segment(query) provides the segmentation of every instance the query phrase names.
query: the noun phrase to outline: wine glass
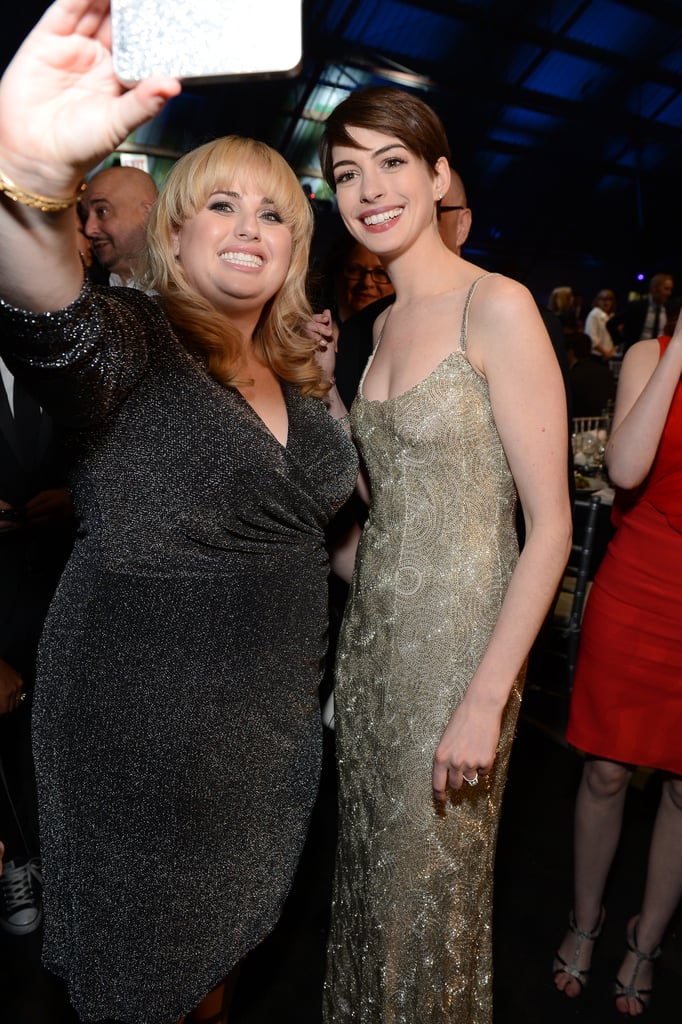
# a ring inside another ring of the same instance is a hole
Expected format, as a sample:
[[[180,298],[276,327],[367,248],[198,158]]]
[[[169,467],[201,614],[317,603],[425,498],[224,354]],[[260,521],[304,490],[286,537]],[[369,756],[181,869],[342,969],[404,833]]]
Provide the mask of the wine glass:
[[[580,449],[585,457],[586,465],[591,466],[595,464],[599,446],[599,441],[594,431],[588,431],[583,434],[580,441]]]

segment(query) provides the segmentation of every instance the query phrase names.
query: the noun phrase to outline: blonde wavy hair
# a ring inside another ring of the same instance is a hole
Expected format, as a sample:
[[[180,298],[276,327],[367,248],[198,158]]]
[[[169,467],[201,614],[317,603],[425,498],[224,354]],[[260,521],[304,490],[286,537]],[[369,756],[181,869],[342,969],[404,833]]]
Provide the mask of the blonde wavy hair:
[[[246,383],[240,378],[242,337],[229,320],[191,286],[174,252],[174,234],[187,220],[203,209],[211,193],[245,179],[258,182],[259,191],[273,200],[275,208],[292,234],[292,253],[288,272],[280,289],[265,306],[254,333],[254,341],[262,358],[278,377],[296,386],[302,393],[322,397],[329,387],[323,382],[314,355],[317,343],[302,332],[313,314],[306,293],[310,243],[314,224],[310,203],[292,169],[276,151],[261,141],[228,135],[187,153],[173,166],[152,211],[148,222],[145,286],[154,290],[187,347],[203,357],[209,373],[224,385]]]

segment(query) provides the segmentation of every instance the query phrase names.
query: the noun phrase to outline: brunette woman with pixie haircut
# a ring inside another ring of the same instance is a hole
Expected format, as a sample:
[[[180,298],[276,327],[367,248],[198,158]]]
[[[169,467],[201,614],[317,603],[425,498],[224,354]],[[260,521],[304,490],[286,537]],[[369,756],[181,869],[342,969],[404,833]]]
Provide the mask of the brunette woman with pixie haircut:
[[[440,120],[422,100],[396,88],[373,88],[354,93],[329,115],[322,143],[321,164],[349,233],[381,258],[396,292],[395,304],[376,317],[374,350],[351,410],[352,432],[368,471],[372,499],[359,546],[338,651],[335,693],[340,823],[325,998],[327,1024],[490,1024],[492,1017],[491,913],[493,865],[498,818],[528,652],[548,610],[568,555],[570,516],[566,476],[567,430],[564,391],[558,364],[533,298],[521,284],[483,271],[446,248],[438,230],[438,206],[450,183],[449,148]],[[519,557],[515,526],[517,490],[526,516],[526,543]],[[336,556],[335,565],[348,578],[354,539]]]

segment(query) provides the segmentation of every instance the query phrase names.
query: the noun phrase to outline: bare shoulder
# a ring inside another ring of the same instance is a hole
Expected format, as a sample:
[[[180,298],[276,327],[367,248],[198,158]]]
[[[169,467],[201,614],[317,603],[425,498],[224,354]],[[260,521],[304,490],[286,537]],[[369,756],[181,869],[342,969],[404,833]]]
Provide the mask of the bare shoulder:
[[[470,308],[470,339],[475,347],[477,339],[486,348],[505,347],[510,355],[517,346],[535,348],[537,344],[549,344],[549,338],[536,301],[527,287],[511,278],[498,274],[490,275],[480,282]],[[483,350],[479,355],[483,360]]]
[[[658,339],[647,339],[649,340],[640,341],[630,346],[623,358],[622,367],[622,371],[627,372],[627,368],[646,366],[657,363],[660,356],[660,348]]]
[[[658,339],[650,339],[642,341],[638,341],[629,348],[623,358],[619,379],[619,390],[631,387],[637,388],[643,386],[655,370],[660,358],[660,348]]]
[[[526,286],[515,280],[500,274],[488,274],[478,287],[480,292],[479,305],[494,309],[498,315],[506,311],[510,314],[531,311],[540,319],[535,300]],[[480,299],[486,299],[482,303]]]

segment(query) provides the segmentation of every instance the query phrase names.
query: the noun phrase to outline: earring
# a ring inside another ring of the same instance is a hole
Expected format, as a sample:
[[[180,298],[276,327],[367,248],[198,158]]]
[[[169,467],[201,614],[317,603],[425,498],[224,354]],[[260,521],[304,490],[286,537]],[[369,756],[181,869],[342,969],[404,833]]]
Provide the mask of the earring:
[[[439,193],[438,197],[438,201],[441,201],[443,197],[443,194],[441,193]]]

